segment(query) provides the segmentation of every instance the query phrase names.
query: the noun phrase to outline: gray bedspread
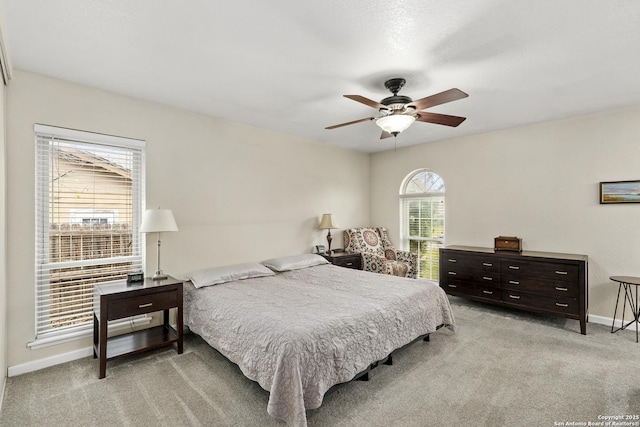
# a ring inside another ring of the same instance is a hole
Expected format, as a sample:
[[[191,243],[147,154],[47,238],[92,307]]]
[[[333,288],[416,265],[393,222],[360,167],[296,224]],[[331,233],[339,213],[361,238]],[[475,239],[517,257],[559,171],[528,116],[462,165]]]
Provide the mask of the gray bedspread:
[[[371,364],[386,357],[394,350],[424,334],[433,332],[442,324],[455,331],[455,322],[446,294],[437,284],[425,280],[402,278],[327,265],[321,265],[260,278],[237,281],[197,289],[190,283],[185,284],[184,319],[186,325],[239,367],[248,378],[257,382],[270,393],[267,411],[272,416],[284,420],[291,426],[306,426],[305,409],[315,409],[321,405],[325,392],[334,385],[348,381]]]

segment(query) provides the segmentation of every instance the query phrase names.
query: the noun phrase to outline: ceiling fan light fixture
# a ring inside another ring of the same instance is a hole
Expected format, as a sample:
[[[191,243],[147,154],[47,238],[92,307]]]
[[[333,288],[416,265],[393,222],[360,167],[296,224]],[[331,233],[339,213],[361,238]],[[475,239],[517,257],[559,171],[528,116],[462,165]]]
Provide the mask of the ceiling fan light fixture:
[[[382,130],[391,134],[395,136],[410,127],[412,123],[416,120],[416,117],[411,115],[396,114],[392,115],[386,116],[376,119],[376,123]]]

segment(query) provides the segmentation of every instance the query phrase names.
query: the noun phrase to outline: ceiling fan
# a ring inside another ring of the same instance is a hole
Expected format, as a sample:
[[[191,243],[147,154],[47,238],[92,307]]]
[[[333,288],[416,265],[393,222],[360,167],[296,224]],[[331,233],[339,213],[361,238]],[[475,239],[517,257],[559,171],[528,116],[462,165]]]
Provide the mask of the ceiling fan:
[[[378,102],[359,95],[343,95],[345,97],[377,109],[380,115],[365,118],[327,127],[324,129],[332,129],[376,119],[376,123],[382,130],[381,139],[397,135],[408,128],[415,121],[424,122],[456,127],[467,118],[463,117],[420,111],[428,108],[467,97],[467,93],[455,88],[414,101],[409,97],[397,94],[407,81],[402,78],[393,78],[385,82],[384,86],[394,94]]]

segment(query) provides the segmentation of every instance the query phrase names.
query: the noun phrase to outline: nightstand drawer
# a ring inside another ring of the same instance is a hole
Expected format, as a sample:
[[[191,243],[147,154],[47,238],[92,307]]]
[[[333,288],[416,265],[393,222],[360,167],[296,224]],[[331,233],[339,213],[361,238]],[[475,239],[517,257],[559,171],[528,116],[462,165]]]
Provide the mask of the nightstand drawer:
[[[334,265],[348,268],[359,269],[361,268],[361,256],[358,254],[354,256],[349,256],[335,257],[333,263]]]
[[[348,268],[362,270],[362,261],[360,253],[335,253],[333,254],[321,254],[324,258],[328,260],[332,265]]]
[[[113,300],[108,303],[109,320],[117,319],[171,308],[178,306],[178,292],[174,290],[169,291],[159,292],[123,299]]]

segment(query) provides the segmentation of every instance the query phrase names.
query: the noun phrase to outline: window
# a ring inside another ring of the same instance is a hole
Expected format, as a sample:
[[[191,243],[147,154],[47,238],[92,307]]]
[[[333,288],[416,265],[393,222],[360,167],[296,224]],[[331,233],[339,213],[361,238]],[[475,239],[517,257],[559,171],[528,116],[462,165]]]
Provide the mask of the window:
[[[403,247],[418,255],[419,277],[438,281],[439,277],[439,248],[443,246],[445,233],[445,187],[442,178],[438,175],[426,169],[422,169],[414,172],[405,178],[400,191],[401,224],[400,225]]]
[[[130,139],[40,125],[36,125],[36,340],[50,339],[60,340],[81,332],[92,330],[93,284],[123,279],[128,272],[143,270],[144,241],[138,232],[144,198],[144,142]]]

